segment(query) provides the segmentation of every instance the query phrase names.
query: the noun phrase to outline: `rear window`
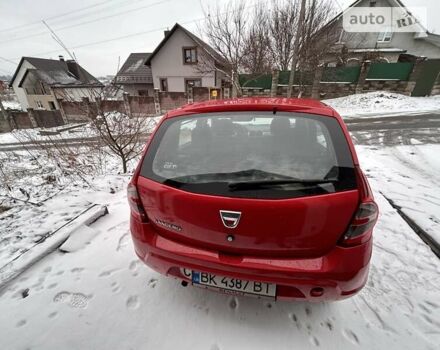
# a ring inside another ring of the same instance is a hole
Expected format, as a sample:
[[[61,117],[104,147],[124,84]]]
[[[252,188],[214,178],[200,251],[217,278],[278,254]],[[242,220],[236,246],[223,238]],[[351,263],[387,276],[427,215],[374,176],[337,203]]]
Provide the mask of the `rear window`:
[[[352,158],[344,135],[337,120],[333,118],[297,113],[245,112],[201,114],[167,119],[162,123],[151,143],[142,165],[141,176],[148,178],[166,185],[190,192],[233,197],[273,199],[290,198],[330,193],[355,189],[356,185]]]

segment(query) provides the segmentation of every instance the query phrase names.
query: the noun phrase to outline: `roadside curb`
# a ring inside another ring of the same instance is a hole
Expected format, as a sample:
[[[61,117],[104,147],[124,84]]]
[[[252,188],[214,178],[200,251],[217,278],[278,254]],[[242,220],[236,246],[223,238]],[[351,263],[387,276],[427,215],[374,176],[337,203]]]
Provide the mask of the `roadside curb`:
[[[0,268],[0,291],[10,282],[17,277],[35,263],[51,253],[64,243],[69,238],[70,234],[83,225],[88,226],[92,224],[102,217],[108,214],[107,206],[101,205],[93,204],[59,228],[45,235],[31,247],[26,250],[21,254]]]
[[[431,236],[431,235],[421,228],[416,222],[403,212],[401,207],[397,205],[394,201],[386,196],[381,192],[381,194],[387,201],[397,212],[402,218],[410,227],[423,241],[423,242],[427,244],[438,258],[440,258],[440,244],[435,240]]]

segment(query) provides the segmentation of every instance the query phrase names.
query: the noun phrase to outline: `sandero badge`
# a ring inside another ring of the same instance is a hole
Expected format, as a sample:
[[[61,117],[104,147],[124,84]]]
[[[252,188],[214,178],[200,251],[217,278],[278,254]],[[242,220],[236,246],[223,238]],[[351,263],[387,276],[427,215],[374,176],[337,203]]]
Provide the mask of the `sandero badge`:
[[[224,226],[231,229],[235,228],[238,226],[241,216],[241,212],[230,211],[220,210],[220,216]]]

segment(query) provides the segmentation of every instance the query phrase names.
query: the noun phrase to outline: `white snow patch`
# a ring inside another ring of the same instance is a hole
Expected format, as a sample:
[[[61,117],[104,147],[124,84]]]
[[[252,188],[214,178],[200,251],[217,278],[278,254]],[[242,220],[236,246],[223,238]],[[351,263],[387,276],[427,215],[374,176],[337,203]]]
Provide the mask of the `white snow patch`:
[[[353,118],[362,116],[375,117],[373,116],[382,117],[386,114],[414,113],[433,112],[440,112],[440,96],[424,97],[411,97],[399,94],[381,91],[383,92],[374,92],[361,94],[357,94],[334,99],[323,100],[323,102],[334,108],[343,118]]]

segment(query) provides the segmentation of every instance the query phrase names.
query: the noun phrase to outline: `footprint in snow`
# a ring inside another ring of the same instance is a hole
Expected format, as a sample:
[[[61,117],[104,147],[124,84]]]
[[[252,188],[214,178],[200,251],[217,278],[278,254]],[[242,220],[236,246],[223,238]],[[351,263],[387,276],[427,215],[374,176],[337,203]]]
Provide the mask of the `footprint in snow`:
[[[72,293],[65,291],[64,291],[55,295],[54,299],[53,297],[53,302],[66,304],[73,308],[87,308],[89,299],[90,297],[87,296],[82,293]]]
[[[297,314],[292,313],[290,316],[292,320],[295,324],[298,330],[301,330],[302,326],[300,321],[299,321],[297,316],[295,315]]]
[[[126,302],[126,307],[131,310],[133,310],[138,309],[140,305],[139,298],[138,296],[134,295],[129,297]]]
[[[24,320],[20,320],[18,323],[17,321],[16,328],[19,328],[25,325],[26,325],[27,321],[23,319]]]
[[[156,284],[157,284],[158,280],[154,278],[150,279],[148,282],[148,286],[152,288],[155,288]]]
[[[318,347],[320,346],[320,342],[319,341],[315,336],[311,336],[310,338],[309,336],[310,343],[315,346]]]
[[[235,297],[233,298],[229,301],[229,307],[234,310],[235,309],[238,307],[238,302],[236,298]]]
[[[343,332],[342,331],[344,337],[351,342],[356,345],[359,345],[360,342],[358,337],[353,331],[348,329],[344,329]]]
[[[116,251],[120,251],[126,249],[129,243],[129,237],[128,233],[125,233],[125,234],[121,236],[118,242],[118,244],[116,250]]]
[[[113,270],[108,270],[104,271],[98,275],[100,276],[98,277],[106,277],[111,275],[119,269],[111,269]]]

